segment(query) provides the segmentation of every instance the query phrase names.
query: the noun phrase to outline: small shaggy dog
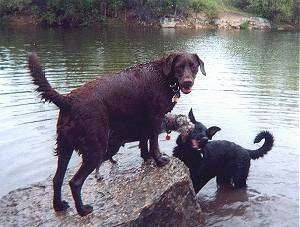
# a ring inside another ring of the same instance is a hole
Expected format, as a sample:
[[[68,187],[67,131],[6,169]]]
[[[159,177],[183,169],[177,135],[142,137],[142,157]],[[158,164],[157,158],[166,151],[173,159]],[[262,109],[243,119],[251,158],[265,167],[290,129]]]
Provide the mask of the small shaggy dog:
[[[82,164],[69,183],[77,211],[82,217],[92,212],[92,206],[83,204],[81,197],[81,189],[84,182],[90,173],[104,161],[108,159],[119,150],[120,145],[127,141],[140,141],[142,153],[145,158],[153,157],[158,167],[165,165],[170,161],[167,157],[162,155],[159,149],[158,140],[162,122],[165,114],[171,111],[180,95],[180,91],[185,94],[190,93],[200,65],[201,72],[205,75],[204,64],[197,54],[183,53],[172,53],[165,57],[131,67],[115,74],[105,75],[85,84],[65,95],[60,94],[51,87],[46,78],[42,67],[36,54],[29,54],[29,67],[33,81],[44,100],[54,103],[60,110],[57,126],[57,144],[56,153],[58,157],[57,170],[53,180],[54,195],[53,200],[54,211],[64,211],[69,207],[68,203],[61,198],[61,189],[68,164],[74,149],[82,156]],[[148,139],[150,146],[148,154]]]
[[[189,169],[195,192],[198,193],[201,188],[212,178],[216,177],[217,184],[218,186],[225,185],[232,185],[233,183],[234,188],[239,188],[246,187],[246,180],[248,176],[250,165],[250,159],[257,159],[264,156],[267,152],[271,150],[274,142],[272,134],[267,131],[260,132],[255,138],[254,143],[258,143],[263,139],[265,140],[264,144],[256,150],[252,150],[246,149],[232,142],[223,140],[209,141],[220,128],[215,126],[208,128],[196,120],[191,109],[189,116],[191,122],[195,124],[194,130],[186,137],[179,136],[176,141],[177,145],[173,151],[173,155],[183,161]]]

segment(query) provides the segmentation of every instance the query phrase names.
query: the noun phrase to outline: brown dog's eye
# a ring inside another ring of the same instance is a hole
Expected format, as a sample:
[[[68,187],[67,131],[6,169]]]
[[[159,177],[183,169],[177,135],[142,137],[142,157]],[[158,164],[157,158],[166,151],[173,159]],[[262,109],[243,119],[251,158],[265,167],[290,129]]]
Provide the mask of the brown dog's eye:
[[[189,65],[191,70],[194,71],[198,70],[197,69],[197,68],[194,63],[190,63],[190,65]]]
[[[175,70],[177,73],[181,73],[184,69],[184,65],[179,65],[177,66],[176,66]]]

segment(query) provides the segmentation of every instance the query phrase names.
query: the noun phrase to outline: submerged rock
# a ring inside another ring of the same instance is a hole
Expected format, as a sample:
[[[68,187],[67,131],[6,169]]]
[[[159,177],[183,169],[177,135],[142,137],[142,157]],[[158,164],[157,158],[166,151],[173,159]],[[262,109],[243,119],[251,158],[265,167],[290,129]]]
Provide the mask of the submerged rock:
[[[161,168],[157,168],[153,164],[143,163],[136,153],[133,155],[123,154],[115,156],[118,164],[111,166],[111,163],[104,163],[100,169],[103,176],[103,180],[98,183],[92,173],[83,186],[83,202],[92,204],[94,209],[93,213],[85,217],[80,217],[75,210],[74,203],[67,182],[74,173],[73,169],[67,173],[63,190],[63,198],[67,200],[71,206],[65,213],[55,213],[52,207],[52,181],[49,177],[47,181],[32,185],[26,188],[16,190],[9,193],[0,200],[0,224],[5,226],[9,225],[26,226],[35,226],[39,225],[48,226],[54,226],[63,225],[72,226],[76,225],[93,226],[156,226],[160,225],[175,226],[200,226],[203,222],[201,210],[196,200],[187,169],[179,160],[172,158],[170,164]]]

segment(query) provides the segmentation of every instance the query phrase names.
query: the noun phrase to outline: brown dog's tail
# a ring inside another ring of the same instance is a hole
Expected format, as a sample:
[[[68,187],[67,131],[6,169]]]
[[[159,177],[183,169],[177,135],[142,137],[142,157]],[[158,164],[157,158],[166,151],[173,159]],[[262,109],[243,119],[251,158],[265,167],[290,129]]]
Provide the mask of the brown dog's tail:
[[[272,134],[270,132],[266,131],[261,131],[255,138],[254,143],[258,143],[263,139],[265,140],[263,146],[259,148],[256,150],[248,150],[248,151],[250,155],[251,159],[257,159],[264,156],[269,151],[272,149],[274,142],[274,138]]]
[[[29,60],[28,60],[30,72],[33,79],[33,83],[38,86],[36,90],[36,91],[40,93],[42,98],[46,101],[54,103],[56,106],[63,110],[65,110],[70,109],[71,105],[67,98],[67,97],[64,96],[60,94],[52,88],[45,76],[45,72],[44,72],[40,63],[39,59],[35,53],[30,53],[29,56]]]

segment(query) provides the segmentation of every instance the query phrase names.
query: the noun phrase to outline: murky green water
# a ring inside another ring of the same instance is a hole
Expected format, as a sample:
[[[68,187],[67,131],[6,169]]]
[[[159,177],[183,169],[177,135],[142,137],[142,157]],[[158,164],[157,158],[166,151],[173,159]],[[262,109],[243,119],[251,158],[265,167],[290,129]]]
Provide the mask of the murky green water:
[[[173,112],[186,114],[193,107],[196,118],[208,126],[217,125],[222,129],[215,138],[231,140],[248,148],[255,148],[252,142],[256,134],[261,130],[270,130],[275,136],[275,145],[273,150],[263,158],[252,162],[247,190],[239,191],[218,191],[213,180],[198,193],[203,210],[207,215],[207,226],[297,226],[299,217],[298,197],[299,189],[299,86],[299,33],[266,33],[255,31],[218,31],[214,32],[135,29],[114,28],[105,30],[98,29],[70,30],[0,30],[0,183],[0,197],[16,188],[44,179],[55,172],[56,159],[53,155],[55,144],[55,127],[58,110],[54,105],[41,103],[35,92],[28,73],[26,60],[28,51],[37,51],[44,64],[47,77],[53,86],[61,93],[65,93],[102,73],[116,71],[133,64],[161,56],[166,51],[183,50],[197,53],[205,63],[207,77],[198,76],[192,93],[181,98]],[[162,150],[170,154],[176,137],[175,133],[170,142],[161,141]],[[74,157],[72,165],[81,160]],[[131,152],[126,147],[119,152]]]

